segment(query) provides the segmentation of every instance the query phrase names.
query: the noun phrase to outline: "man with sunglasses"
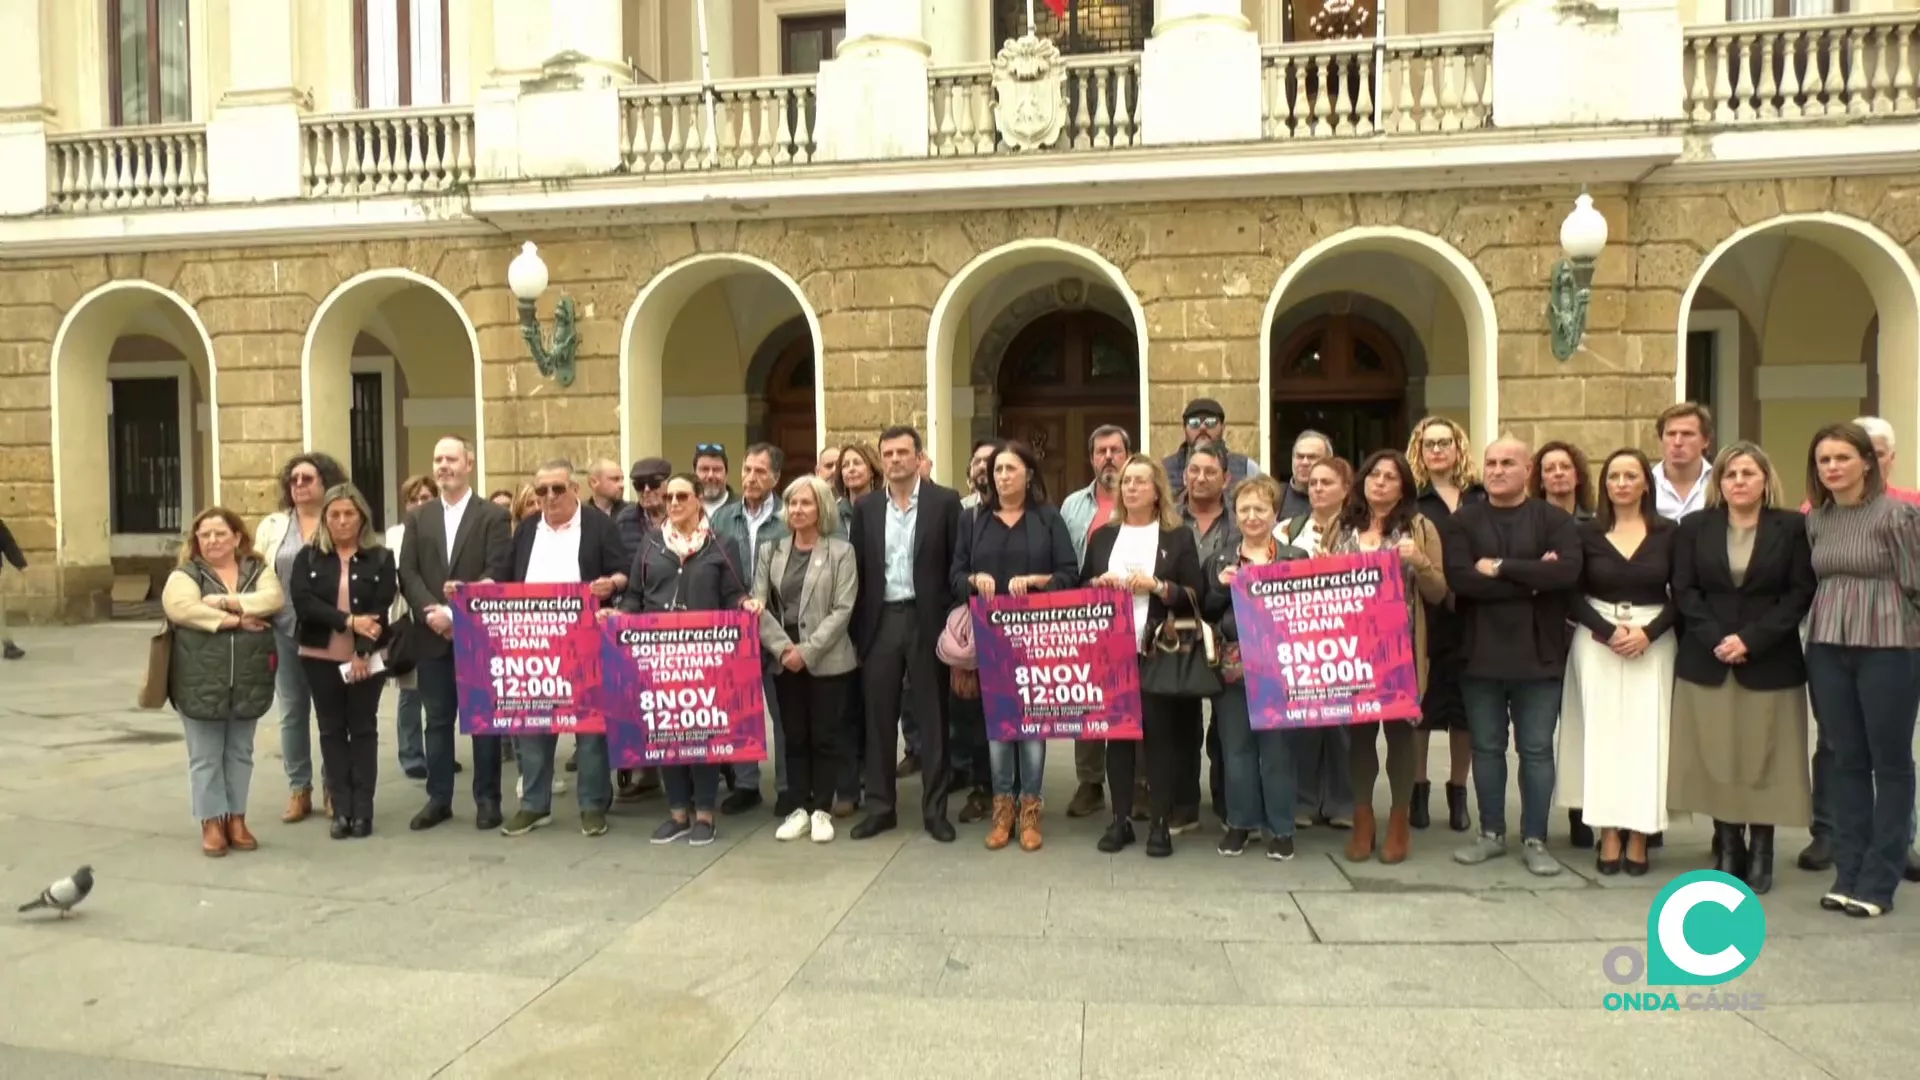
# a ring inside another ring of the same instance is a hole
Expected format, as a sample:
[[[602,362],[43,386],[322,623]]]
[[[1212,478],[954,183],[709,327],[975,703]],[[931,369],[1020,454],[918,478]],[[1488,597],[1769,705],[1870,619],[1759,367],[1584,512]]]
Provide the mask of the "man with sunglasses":
[[[646,535],[661,530],[666,520],[666,504],[663,495],[665,483],[673,471],[672,464],[664,458],[651,457],[637,460],[628,473],[637,499],[621,509],[614,519],[621,542],[628,552],[639,552]],[[616,800],[623,802],[634,802],[659,789],[660,784],[656,770],[618,770],[616,777]]]
[[[1227,491],[1231,491],[1242,480],[1261,473],[1259,465],[1244,454],[1228,451],[1225,439],[1226,413],[1217,400],[1197,397],[1188,403],[1182,414],[1184,439],[1179,449],[1163,461],[1173,494],[1178,495],[1183,491],[1189,452],[1199,447],[1210,446],[1225,456],[1227,464]]]
[[[698,486],[698,493],[710,520],[736,498],[729,484],[730,463],[725,447],[718,443],[700,443],[695,446],[694,472]]]

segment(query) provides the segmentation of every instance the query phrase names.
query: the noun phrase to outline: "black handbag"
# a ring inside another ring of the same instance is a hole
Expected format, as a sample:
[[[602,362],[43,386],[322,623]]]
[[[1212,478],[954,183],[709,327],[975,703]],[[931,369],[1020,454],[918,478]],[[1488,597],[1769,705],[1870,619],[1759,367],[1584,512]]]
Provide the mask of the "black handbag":
[[[1170,614],[1147,641],[1142,656],[1140,680],[1142,693],[1178,699],[1203,699],[1219,695],[1224,688],[1221,672],[1221,651],[1213,627],[1195,614],[1179,617]],[[1193,589],[1184,589],[1189,599],[1190,610],[1197,613],[1199,605]]]
[[[410,614],[391,622],[388,626],[384,648],[385,667],[388,674],[395,677],[403,676],[413,671],[418,664],[413,639],[414,623]]]

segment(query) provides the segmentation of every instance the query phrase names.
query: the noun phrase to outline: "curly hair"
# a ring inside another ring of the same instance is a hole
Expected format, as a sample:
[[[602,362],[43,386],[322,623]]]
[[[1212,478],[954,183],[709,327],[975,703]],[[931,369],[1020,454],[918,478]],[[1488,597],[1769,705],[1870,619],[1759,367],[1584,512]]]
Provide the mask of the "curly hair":
[[[295,469],[302,465],[308,465],[315,469],[319,476],[319,491],[323,494],[335,487],[348,482],[348,474],[338,461],[326,453],[315,451],[308,451],[289,458],[284,464],[277,476],[280,510],[289,511],[295,506],[292,495],[292,476]]]
[[[1592,514],[1596,509],[1589,459],[1579,447],[1563,440],[1554,440],[1546,443],[1537,450],[1532,460],[1532,472],[1527,482],[1528,495],[1537,498],[1546,499],[1543,474],[1543,465],[1548,454],[1558,452],[1566,454],[1574,467],[1575,475],[1574,501],[1577,508]]]
[[[1447,417],[1429,416],[1415,424],[1410,435],[1406,453],[1416,484],[1423,489],[1431,486],[1431,477],[1425,464],[1421,446],[1426,428],[1440,424],[1448,428],[1455,442],[1458,462],[1455,468],[1455,482],[1463,490],[1480,485],[1479,464],[1471,450],[1466,431],[1459,425]]]

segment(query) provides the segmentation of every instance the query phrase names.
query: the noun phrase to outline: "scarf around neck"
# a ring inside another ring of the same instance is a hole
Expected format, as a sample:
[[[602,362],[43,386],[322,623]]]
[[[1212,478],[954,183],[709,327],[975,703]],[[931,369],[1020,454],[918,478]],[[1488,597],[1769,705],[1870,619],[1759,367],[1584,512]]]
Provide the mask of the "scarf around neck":
[[[710,521],[704,513],[695,529],[690,535],[683,534],[668,521],[663,530],[663,541],[668,550],[674,554],[683,564],[703,549],[711,536]]]

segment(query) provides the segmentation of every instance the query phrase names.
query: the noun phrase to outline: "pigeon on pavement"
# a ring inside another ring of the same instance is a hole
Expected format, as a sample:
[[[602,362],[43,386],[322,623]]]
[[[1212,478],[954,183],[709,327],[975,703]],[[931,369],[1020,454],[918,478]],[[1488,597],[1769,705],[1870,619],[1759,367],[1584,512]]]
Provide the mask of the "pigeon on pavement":
[[[47,887],[37,899],[18,908],[21,913],[50,908],[58,910],[62,919],[89,895],[94,883],[91,866],[82,866],[71,876],[55,882]]]

